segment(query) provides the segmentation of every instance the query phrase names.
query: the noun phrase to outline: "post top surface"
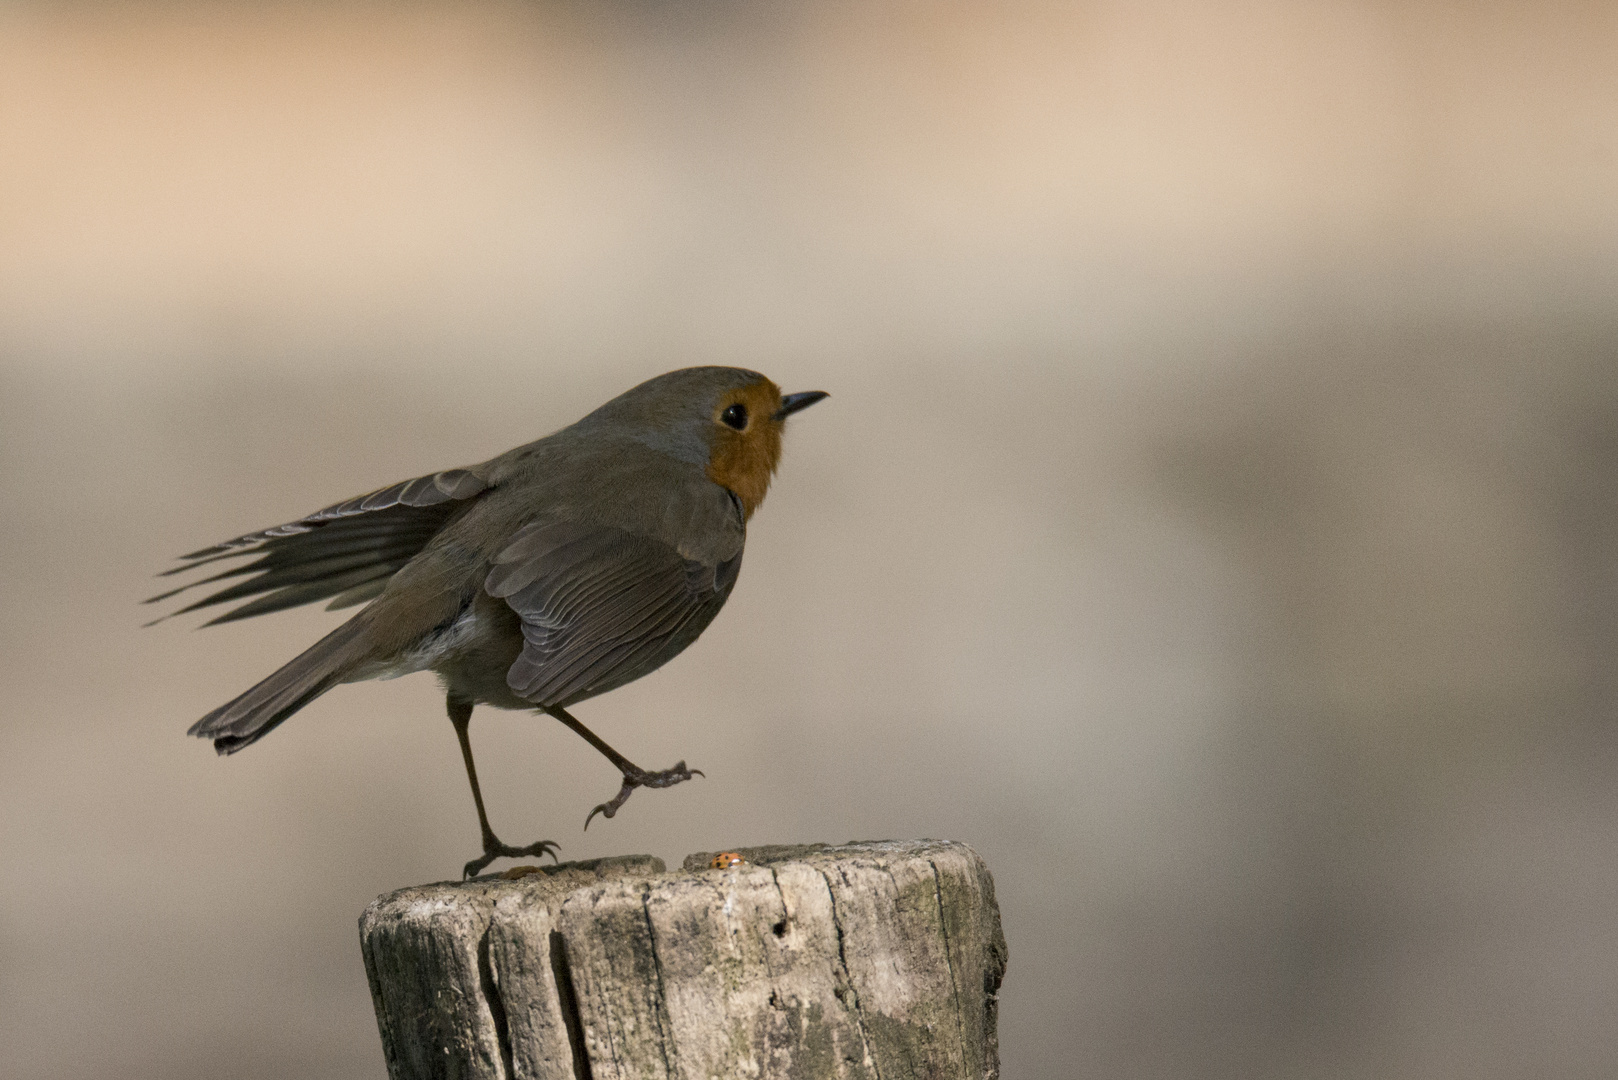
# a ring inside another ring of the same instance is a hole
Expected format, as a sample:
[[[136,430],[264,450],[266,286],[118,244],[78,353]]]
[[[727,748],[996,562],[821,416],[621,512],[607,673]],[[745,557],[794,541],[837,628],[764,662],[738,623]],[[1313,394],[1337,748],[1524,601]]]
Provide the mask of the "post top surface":
[[[528,868],[524,875],[508,877],[511,871],[481,875],[468,881],[445,881],[406,887],[378,897],[366,910],[365,918],[410,916],[428,918],[468,907],[486,910],[516,904],[557,902],[573,891],[617,879],[659,882],[730,873],[755,867],[776,867],[790,863],[824,864],[848,859],[881,862],[955,855],[981,864],[981,859],[964,843],[929,839],[755,846],[726,849],[743,857],[744,865],[719,870],[709,866],[716,852],[697,852],[687,856],[677,870],[669,871],[662,859],[649,855],[616,856]]]

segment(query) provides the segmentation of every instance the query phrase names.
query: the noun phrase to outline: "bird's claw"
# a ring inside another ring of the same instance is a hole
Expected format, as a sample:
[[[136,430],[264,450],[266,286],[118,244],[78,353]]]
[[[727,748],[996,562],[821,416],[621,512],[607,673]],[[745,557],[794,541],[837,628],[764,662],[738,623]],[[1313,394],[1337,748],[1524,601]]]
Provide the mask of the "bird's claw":
[[[476,876],[495,859],[501,857],[543,857],[548,854],[555,862],[559,861],[558,857],[559,845],[551,841],[540,841],[524,847],[514,847],[503,843],[494,837],[490,836],[485,838],[483,855],[465,864],[463,871],[463,880],[468,880]]]
[[[623,781],[619,792],[612,799],[593,808],[587,816],[585,826],[586,830],[596,814],[600,813],[603,817],[611,820],[637,787],[662,788],[669,787],[697,776],[706,776],[702,771],[688,768],[683,760],[671,768],[657,772],[650,772],[636,768],[623,772]]]

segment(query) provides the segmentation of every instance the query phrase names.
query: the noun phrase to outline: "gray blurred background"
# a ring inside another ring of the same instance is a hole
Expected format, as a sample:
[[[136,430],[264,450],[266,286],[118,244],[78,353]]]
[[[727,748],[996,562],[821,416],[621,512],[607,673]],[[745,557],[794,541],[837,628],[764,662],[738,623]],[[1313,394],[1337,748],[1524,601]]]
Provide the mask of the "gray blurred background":
[[[686,759],[708,779],[638,797],[582,834],[585,811],[617,790],[612,768],[554,721],[481,710],[473,727],[496,828],[507,840],[559,839],[565,857],[925,835],[969,841],[993,868],[1011,950],[1001,1042],[1006,1077],[1584,1078],[1618,1071],[1618,8],[1595,2],[606,3],[135,5],[9,2],[0,15],[0,1073],[30,1078],[383,1077],[354,921],[377,893],[455,875],[478,839],[453,735],[429,676],[336,689],[251,752],[221,761],[185,727],[287,659],[340,617],[313,609],[193,633],[194,617],[142,630],[155,573],[177,554],[415,474],[479,460],[556,428],[648,376],[695,362],[739,363],[833,398],[795,421],[734,598],[704,639],[661,672],[581,708],[581,718],[643,765]]]

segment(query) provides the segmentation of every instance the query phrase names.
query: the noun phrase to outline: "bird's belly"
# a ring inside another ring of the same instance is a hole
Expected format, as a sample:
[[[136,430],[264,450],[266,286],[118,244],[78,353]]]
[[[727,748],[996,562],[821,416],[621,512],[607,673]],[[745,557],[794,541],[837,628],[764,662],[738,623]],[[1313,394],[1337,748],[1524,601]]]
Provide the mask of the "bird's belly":
[[[455,697],[507,709],[532,709],[535,705],[516,696],[507,683],[506,675],[524,645],[518,617],[503,602],[479,593],[453,620],[430,632],[394,656],[372,662],[350,675],[346,681],[383,680],[427,670],[437,672],[446,690]]]
[[[357,669],[346,681],[387,680],[425,670],[438,670],[451,665],[468,654],[478,650],[488,640],[488,618],[474,604],[468,606],[451,622],[430,632],[406,649],[386,659],[374,661]]]

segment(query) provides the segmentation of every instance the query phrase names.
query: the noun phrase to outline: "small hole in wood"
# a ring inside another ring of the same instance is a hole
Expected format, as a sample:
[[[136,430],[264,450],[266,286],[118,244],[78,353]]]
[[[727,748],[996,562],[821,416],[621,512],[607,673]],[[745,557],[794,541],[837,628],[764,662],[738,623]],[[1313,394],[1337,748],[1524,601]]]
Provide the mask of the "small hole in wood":
[[[772,931],[776,937],[783,937],[787,929],[787,921],[783,920],[776,923],[772,926]]]

